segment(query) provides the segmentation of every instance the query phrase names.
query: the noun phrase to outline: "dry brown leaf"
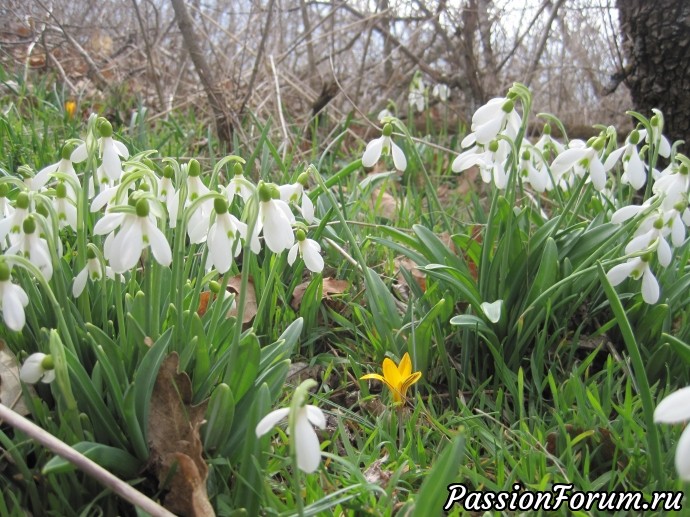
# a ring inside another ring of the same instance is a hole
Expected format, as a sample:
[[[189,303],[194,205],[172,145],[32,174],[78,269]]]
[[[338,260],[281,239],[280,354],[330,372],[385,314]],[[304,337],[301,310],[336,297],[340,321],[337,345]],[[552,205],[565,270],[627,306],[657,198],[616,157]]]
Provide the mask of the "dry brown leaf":
[[[167,483],[164,488],[168,490],[164,500],[165,507],[177,514],[192,517],[206,517],[215,515],[206,491],[206,481],[208,474],[208,467],[203,458],[199,429],[204,420],[207,403],[191,406],[192,394],[191,381],[185,372],[178,373],[179,356],[173,352],[162,363],[156,379],[150,403],[150,413],[148,423],[148,435],[150,450],[149,466],[155,473],[160,485]]]
[[[329,301],[335,301],[334,296],[342,294],[349,288],[349,282],[342,280],[338,280],[331,277],[327,277],[322,280],[322,300]],[[290,305],[295,311],[299,310],[305,292],[311,281],[300,283],[293,291],[293,297]]]
[[[258,308],[255,288],[252,279],[249,277],[248,286],[248,291],[246,294],[244,311],[242,323],[244,324],[248,324],[253,320],[257,313]],[[229,279],[227,287],[228,291],[236,294],[236,302],[238,299],[241,286],[241,275],[238,275]],[[237,308],[231,308],[226,315],[229,317],[237,317]]]
[[[3,340],[0,340],[0,403],[12,409],[16,412],[24,416],[28,415],[30,412],[26,405],[22,396],[22,391],[21,382],[19,376],[19,364],[16,357]]]
[[[394,218],[399,209],[400,202],[389,193],[387,192],[381,192],[381,189],[377,188],[372,191],[370,204],[377,216],[392,219]]]
[[[416,263],[407,257],[402,256],[394,258],[394,263],[396,268],[397,280],[402,284],[408,285],[401,271],[403,269],[409,271],[417,284],[423,291],[426,291],[426,281],[425,274],[419,270]]]
[[[366,480],[370,483],[379,485],[385,488],[393,472],[394,471],[382,469],[382,465],[390,458],[386,452],[383,456],[375,461],[365,470],[363,474]]]

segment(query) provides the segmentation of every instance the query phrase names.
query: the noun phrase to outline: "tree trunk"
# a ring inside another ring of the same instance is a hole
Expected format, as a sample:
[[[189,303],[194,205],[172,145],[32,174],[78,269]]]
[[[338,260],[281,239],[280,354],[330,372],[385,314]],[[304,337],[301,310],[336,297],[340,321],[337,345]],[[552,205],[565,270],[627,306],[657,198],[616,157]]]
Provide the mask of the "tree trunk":
[[[636,110],[649,117],[651,108],[661,109],[665,119],[665,133],[673,140],[681,139],[686,141],[686,150],[690,142],[690,67],[688,67],[688,57],[690,53],[690,3],[686,0],[617,0],[617,4],[626,57],[628,61],[626,85],[629,87]]]
[[[190,55],[205,92],[214,117],[216,131],[220,144],[225,146],[226,150],[231,149],[233,128],[229,111],[223,95],[223,89],[215,82],[209,66],[198,41],[198,35],[194,28],[193,23],[183,0],[171,0],[179,28],[182,34],[185,46]]]

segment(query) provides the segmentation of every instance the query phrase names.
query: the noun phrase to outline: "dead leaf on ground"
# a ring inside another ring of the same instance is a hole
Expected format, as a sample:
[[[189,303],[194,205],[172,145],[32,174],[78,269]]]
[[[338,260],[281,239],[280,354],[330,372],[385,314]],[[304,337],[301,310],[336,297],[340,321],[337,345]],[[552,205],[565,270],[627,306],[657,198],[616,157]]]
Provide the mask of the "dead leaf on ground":
[[[400,201],[398,200],[388,192],[382,192],[380,188],[376,188],[372,190],[371,196],[370,205],[375,212],[376,216],[393,220],[400,207]]]
[[[399,256],[394,259],[394,262],[396,270],[396,277],[399,283],[407,285],[405,277],[401,271],[403,269],[409,271],[415,281],[422,291],[426,291],[426,278],[424,273],[418,269],[418,267],[416,263],[407,257]]]
[[[204,419],[207,403],[191,406],[192,394],[191,382],[186,372],[178,373],[179,356],[173,352],[163,361],[156,379],[150,403],[150,413],[148,423],[148,437],[150,448],[149,466],[155,473],[160,485],[166,483],[165,487],[168,491],[164,499],[164,506],[176,514],[193,517],[215,516],[205,487],[209,469],[202,456],[202,446],[199,431]]]
[[[246,295],[245,306],[242,323],[245,325],[249,324],[253,320],[257,313],[258,308],[256,296],[256,291],[251,277],[248,282],[248,290]],[[215,299],[215,295],[209,291],[205,291],[200,294],[199,306],[197,312],[201,317],[205,314],[211,301]],[[241,287],[241,274],[228,279],[227,291],[235,295],[235,303],[239,298],[239,294]],[[237,311],[236,304],[233,305],[226,315],[228,318],[233,317],[237,317]],[[222,278],[219,282],[222,283]]]
[[[322,300],[327,302],[331,301],[335,301],[334,297],[344,293],[349,287],[349,282],[342,280],[338,280],[331,277],[327,277],[322,280]],[[290,304],[295,311],[298,311],[307,288],[310,285],[311,281],[300,283],[294,290],[292,300]]]
[[[370,483],[379,485],[385,488],[393,472],[394,471],[382,469],[382,465],[390,458],[386,452],[383,456],[375,461],[365,470],[363,474],[366,480]]]
[[[0,340],[0,402],[23,416],[31,414],[23,399],[21,382],[19,376],[19,364],[16,357],[3,340]]]

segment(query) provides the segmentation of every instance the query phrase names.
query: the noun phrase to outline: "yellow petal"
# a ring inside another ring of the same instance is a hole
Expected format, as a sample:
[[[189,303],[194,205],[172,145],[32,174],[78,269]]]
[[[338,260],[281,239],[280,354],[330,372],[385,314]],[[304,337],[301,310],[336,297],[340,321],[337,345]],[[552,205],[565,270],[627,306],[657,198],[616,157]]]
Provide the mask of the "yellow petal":
[[[398,390],[403,380],[400,374],[397,366],[390,358],[385,358],[382,367],[384,376],[387,383],[394,387]]]
[[[409,387],[418,382],[422,375],[421,372],[415,372],[407,377],[403,382],[401,391],[404,398]]]
[[[387,379],[382,376],[378,374],[366,374],[359,378],[362,380],[377,380],[384,383],[393,394],[395,400],[399,399],[395,397],[398,392],[398,388],[392,385]]]
[[[403,357],[399,364],[398,369],[400,375],[402,379],[406,379],[410,375],[412,371],[412,366],[411,359],[408,352],[406,352]]]

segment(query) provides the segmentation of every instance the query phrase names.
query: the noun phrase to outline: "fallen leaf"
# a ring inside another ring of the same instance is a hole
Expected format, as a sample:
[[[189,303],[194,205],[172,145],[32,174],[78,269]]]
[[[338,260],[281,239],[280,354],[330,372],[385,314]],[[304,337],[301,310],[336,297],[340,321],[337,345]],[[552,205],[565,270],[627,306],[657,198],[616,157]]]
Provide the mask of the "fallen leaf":
[[[242,324],[248,324],[253,320],[257,313],[258,308],[255,288],[252,280],[250,277],[247,286],[248,290],[246,294]],[[228,280],[227,290],[232,293],[236,293],[236,302],[238,301],[241,287],[241,275],[238,275]],[[233,307],[227,312],[227,317],[237,317],[237,308]]]
[[[0,340],[0,402],[23,416],[31,414],[23,399],[21,383],[19,376],[19,364],[16,357],[3,340]]]
[[[178,373],[179,356],[173,352],[162,363],[157,376],[150,402],[150,413],[148,423],[148,437],[150,449],[149,465],[156,475],[160,487],[168,490],[164,500],[164,506],[174,513],[192,517],[214,516],[215,514],[208,498],[206,487],[208,468],[202,456],[202,447],[199,430],[204,421],[207,401],[195,406],[191,406],[192,394],[191,382],[186,372]]]
[[[368,483],[380,485],[385,488],[393,472],[390,470],[385,470],[380,467],[388,460],[389,456],[386,452],[384,456],[376,460],[365,470],[363,474]]]
[[[329,302],[336,302],[335,296],[342,294],[349,288],[349,282],[342,280],[338,280],[331,277],[327,277],[322,280],[322,300]],[[300,284],[294,288],[292,300],[290,304],[295,311],[299,310],[304,295],[307,288],[312,282],[308,281]]]
[[[424,273],[418,269],[417,264],[409,258],[402,256],[394,258],[394,262],[396,269],[397,280],[402,284],[407,285],[405,278],[401,271],[403,269],[409,271],[415,281],[422,291],[426,291],[426,277]]]

